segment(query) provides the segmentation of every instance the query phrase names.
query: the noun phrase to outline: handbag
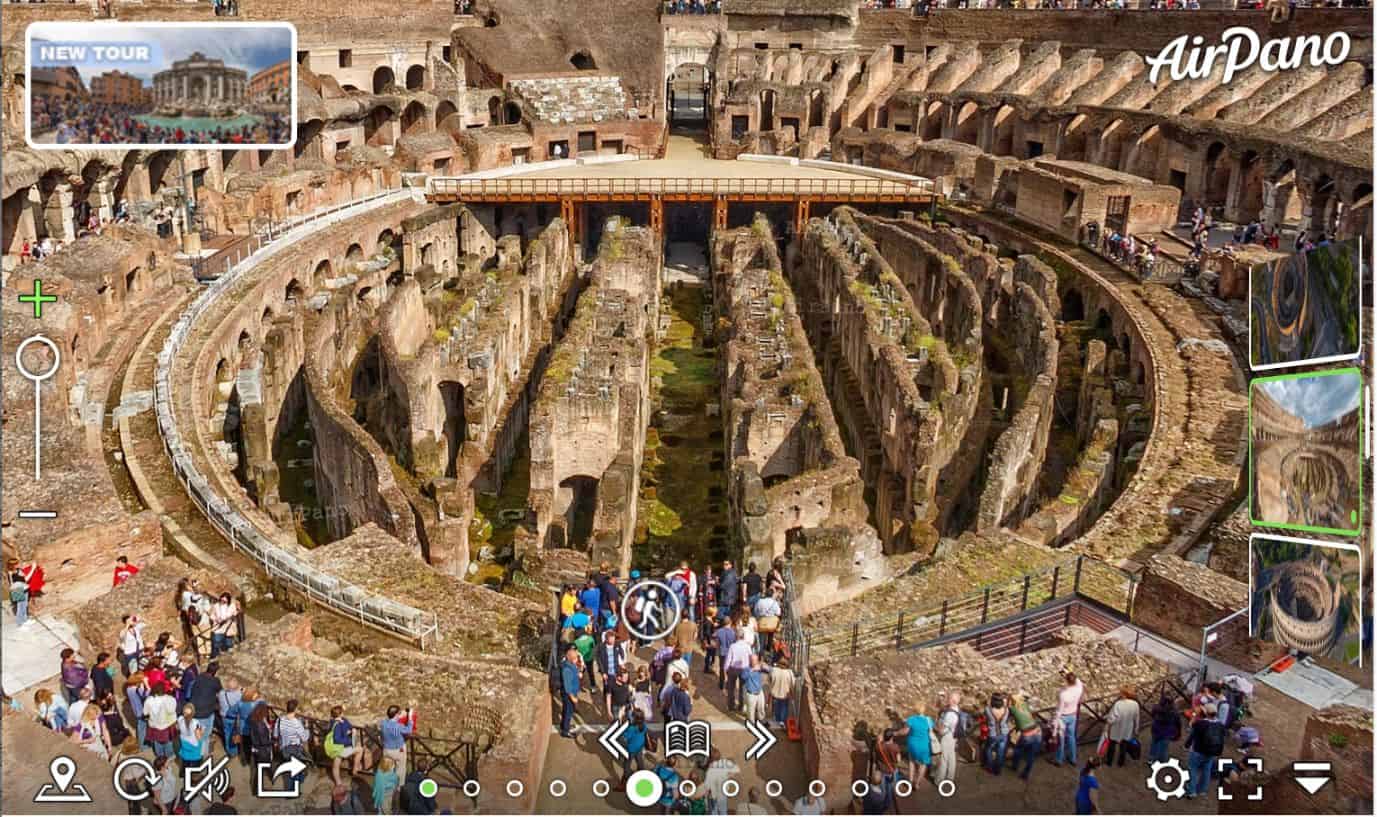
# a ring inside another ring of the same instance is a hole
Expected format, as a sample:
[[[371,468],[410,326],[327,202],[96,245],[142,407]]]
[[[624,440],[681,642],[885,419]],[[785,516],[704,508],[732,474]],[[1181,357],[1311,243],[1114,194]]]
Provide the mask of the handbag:
[[[1110,741],[1106,731],[1102,736],[1097,747],[1097,753],[1100,757],[1104,757],[1106,755]]]
[[[1141,755],[1141,745],[1136,737],[1128,740],[1125,746],[1125,751],[1131,759],[1138,760]]]

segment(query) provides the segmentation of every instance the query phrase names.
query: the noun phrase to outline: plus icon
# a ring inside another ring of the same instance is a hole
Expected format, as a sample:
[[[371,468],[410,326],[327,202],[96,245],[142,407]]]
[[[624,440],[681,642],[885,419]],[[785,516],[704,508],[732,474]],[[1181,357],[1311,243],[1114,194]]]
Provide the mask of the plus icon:
[[[57,296],[43,294],[41,278],[33,280],[33,291],[28,294],[23,294],[19,295],[18,300],[25,303],[31,303],[33,306],[33,314],[35,319],[41,319],[43,307],[45,303],[54,302],[58,300]]]

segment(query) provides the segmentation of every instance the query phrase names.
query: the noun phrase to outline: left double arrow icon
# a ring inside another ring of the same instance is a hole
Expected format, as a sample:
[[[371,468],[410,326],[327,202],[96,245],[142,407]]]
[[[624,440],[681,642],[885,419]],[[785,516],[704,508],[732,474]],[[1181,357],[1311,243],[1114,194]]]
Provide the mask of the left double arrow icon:
[[[615,759],[625,759],[629,757],[629,753],[625,747],[620,741],[620,737],[630,725],[628,721],[619,719],[602,732],[598,738],[599,744]]]

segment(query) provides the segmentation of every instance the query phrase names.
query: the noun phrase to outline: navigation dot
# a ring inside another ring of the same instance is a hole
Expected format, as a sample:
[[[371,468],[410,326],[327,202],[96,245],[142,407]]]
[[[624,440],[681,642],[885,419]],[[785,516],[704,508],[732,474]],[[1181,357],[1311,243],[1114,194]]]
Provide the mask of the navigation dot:
[[[425,778],[419,783],[418,788],[419,793],[424,797],[435,797],[438,792],[438,784],[433,779]],[[465,784],[465,789],[467,794],[467,788],[468,782],[474,782],[469,780]]]
[[[554,779],[549,783],[548,790],[550,795],[556,798],[563,798],[567,792],[567,784],[561,779]]]
[[[765,784],[765,791],[768,796],[773,797],[777,797],[781,795],[783,790],[782,784],[778,780],[772,779]]]
[[[823,781],[815,779],[808,784],[808,791],[812,796],[820,798],[824,796],[826,791],[826,786]]]
[[[598,797],[606,797],[610,791],[610,785],[606,780],[598,779],[592,785],[593,794]]]

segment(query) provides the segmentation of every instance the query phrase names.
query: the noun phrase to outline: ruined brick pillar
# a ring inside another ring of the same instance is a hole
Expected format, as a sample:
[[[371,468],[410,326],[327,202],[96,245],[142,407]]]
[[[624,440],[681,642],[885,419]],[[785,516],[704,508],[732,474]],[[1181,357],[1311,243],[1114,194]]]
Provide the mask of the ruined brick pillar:
[[[70,240],[75,238],[76,234],[74,226],[73,195],[72,185],[63,181],[57,185],[48,197],[44,211],[44,217],[47,228],[47,234],[58,240]]]

